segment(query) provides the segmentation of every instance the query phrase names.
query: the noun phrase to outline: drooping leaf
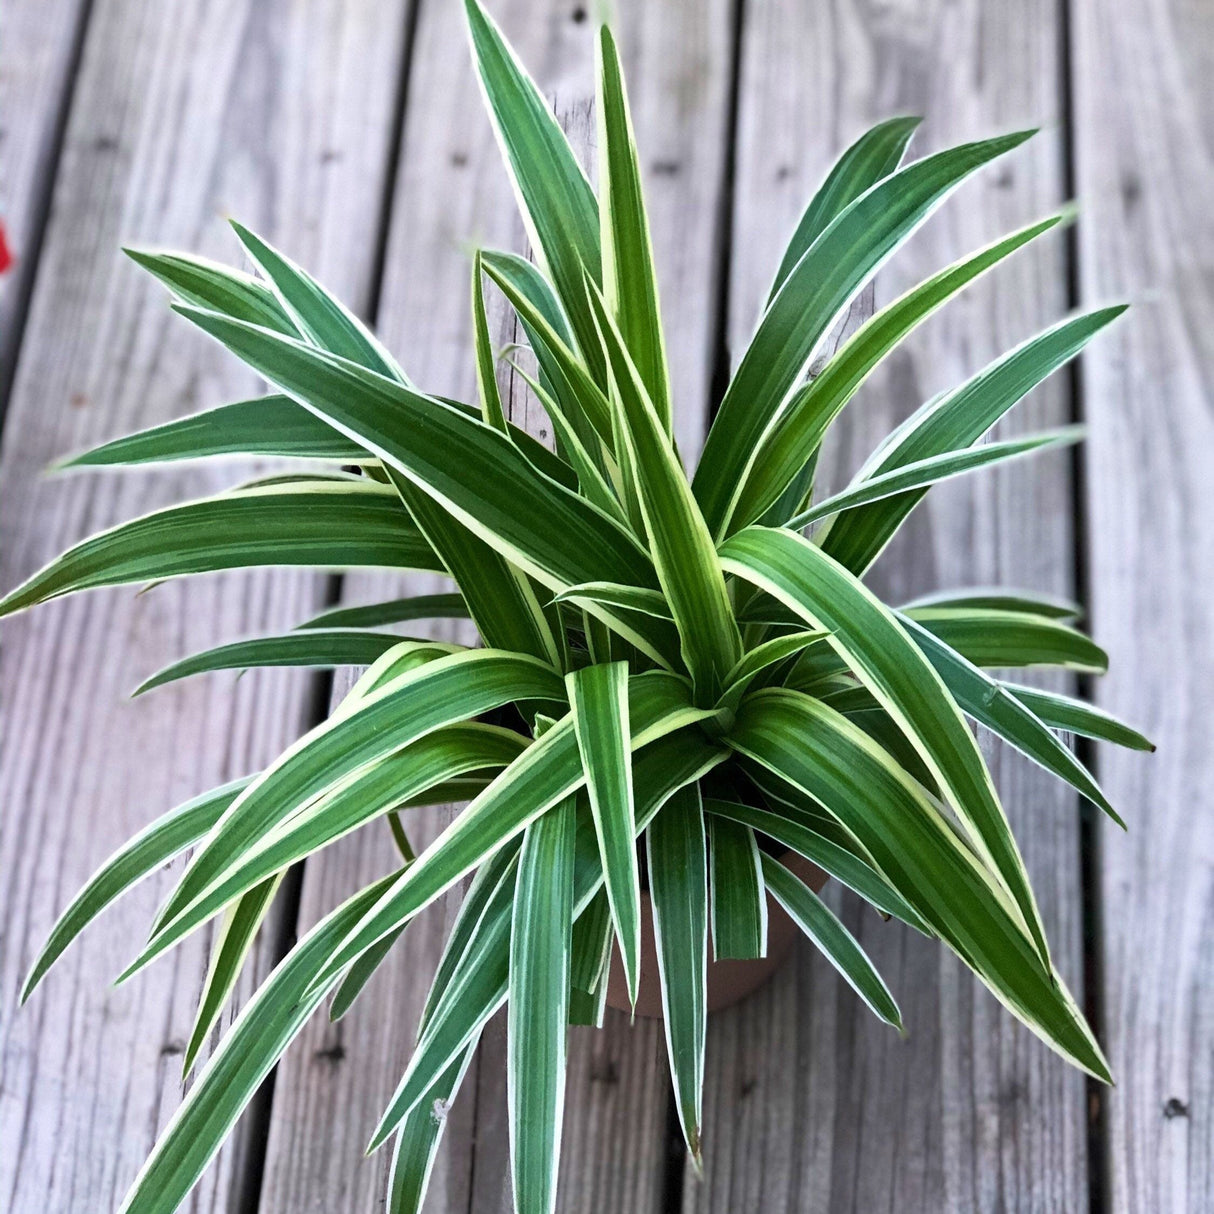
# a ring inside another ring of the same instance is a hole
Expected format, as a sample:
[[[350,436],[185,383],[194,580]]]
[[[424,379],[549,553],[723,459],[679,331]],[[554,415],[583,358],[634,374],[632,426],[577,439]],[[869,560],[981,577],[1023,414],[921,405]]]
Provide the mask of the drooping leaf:
[[[588,666],[567,676],[574,726],[586,779],[589,801],[599,843],[611,912],[620,946],[630,997],[634,1004],[639,980],[641,940],[640,915],[640,882],[635,843],[636,833],[629,740],[628,669],[624,661]]]
[[[198,674],[228,669],[275,666],[335,667],[369,665],[389,649],[412,640],[395,634],[352,629],[312,629],[276,636],[257,637],[229,643],[197,653],[166,666],[139,685],[132,695],[138,696],[156,687]],[[434,642],[418,641],[420,645],[431,646]]]
[[[128,889],[203,837],[254,777],[245,777],[194,798],[168,812],[133,837],[102,864],[60,915],[32,966],[23,986],[20,999],[23,1004],[50,968],[77,936],[109,905]]]
[[[329,983],[310,993],[307,986],[338,940],[393,879],[391,875],[359,892],[327,916],[294,947],[246,1005],[170,1121],[125,1198],[119,1214],[164,1214],[177,1209],[221,1145],[245,1106],[322,999]]]
[[[747,826],[722,816],[708,818],[711,865],[711,929],[714,959],[728,958],[748,960],[765,956],[767,951],[767,903],[759,850],[752,830]]]
[[[1107,1063],[1057,972],[1044,968],[1011,900],[966,848],[915,783],[854,725],[825,705],[794,692],[770,688],[745,702],[729,739],[732,746],[803,790],[855,833],[905,899],[1031,1030],[1080,1068],[1107,1083],[1110,1078]]]
[[[439,570],[435,556],[390,491],[369,482],[351,483],[312,482],[238,491],[163,509],[88,537],[65,552],[0,600],[1,616],[56,597],[86,589],[251,566],[312,566],[332,568],[380,567],[427,570]]]
[[[703,1075],[706,1032],[706,1003],[708,920],[707,855],[704,818],[698,786],[689,786],[674,794],[649,825],[645,838],[667,1047],[680,1122],[692,1160],[699,1168]]]
[[[374,628],[421,619],[467,618],[467,607],[460,593],[422,595],[359,606],[334,608],[321,613],[299,625],[300,629],[329,629]]]
[[[371,457],[361,445],[340,433],[288,397],[276,394],[220,406],[115,439],[56,464],[57,469],[130,465],[207,458],[226,455],[261,455],[353,464],[367,462]]]
[[[1004,682],[1003,687],[1048,725],[1086,737],[1106,741],[1135,750],[1154,752],[1156,746],[1139,732],[1110,714],[1087,702],[1057,693]]]
[[[901,1016],[896,1002],[874,966],[854,937],[813,891],[783,865],[765,854],[762,858],[762,874],[772,895],[875,1014],[882,1020],[896,1028],[901,1028]]]
[[[1049,964],[1044,931],[1020,854],[981,754],[944,682],[889,610],[852,574],[820,549],[792,532],[754,527],[735,534],[720,550],[724,568],[759,586],[815,627],[830,631],[825,643],[834,648],[900,727],[943,789],[972,841],[1014,898],[1044,966]]]
[[[573,883],[575,798],[566,798],[533,822],[526,828],[519,863],[511,926],[507,1066],[513,1189],[516,1209],[552,1214],[555,1206],[564,1099]]]

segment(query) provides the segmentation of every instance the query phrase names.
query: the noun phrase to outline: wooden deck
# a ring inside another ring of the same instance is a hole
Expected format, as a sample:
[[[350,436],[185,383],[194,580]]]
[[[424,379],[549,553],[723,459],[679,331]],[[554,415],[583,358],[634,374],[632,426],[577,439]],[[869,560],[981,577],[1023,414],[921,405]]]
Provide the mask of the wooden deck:
[[[1078,461],[1055,454],[937,491],[876,571],[883,588],[900,595],[968,581],[1082,595],[1114,673],[1086,691],[1151,734],[1159,753],[1090,755],[1131,833],[1092,821],[1071,793],[1015,756],[991,751],[1063,973],[1082,996],[1120,1081],[1112,1092],[1086,1085],[998,1007],[944,951],[830,893],[903,1002],[908,1039],[883,1031],[807,946],[761,994],[710,1021],[703,1180],[686,1170],[672,1122],[660,1026],[613,1016],[602,1033],[576,1031],[571,1054],[561,1209],[588,1212],[1088,1211],[1124,1214],[1214,1210],[1214,629],[1214,219],[1214,7],[1191,0],[698,0],[620,0],[620,27],[649,187],[683,451],[695,455],[714,383],[745,340],[795,214],[834,156],[870,122],[899,111],[926,115],[917,151],[1020,125],[1045,127],[1027,149],[972,184],[878,280],[877,299],[1074,193],[1083,209],[1073,233],[1014,260],[945,313],[882,372],[827,464],[837,483],[897,418],[1072,306],[1129,297],[1137,308],[1081,362],[1019,408],[1014,428],[1084,418],[1092,438]],[[169,244],[232,260],[229,214],[267,235],[363,312],[428,389],[467,398],[474,390],[463,240],[523,248],[523,234],[480,102],[456,0],[8,0],[0,25],[0,211],[19,260],[0,285],[3,428],[0,584],[6,589],[82,534],[239,477],[245,468],[45,479],[40,470],[60,453],[249,392],[250,376],[167,312],[161,292],[118,253],[120,242]],[[0,655],[0,1209],[20,1214],[114,1208],[180,1097],[180,1055],[205,970],[207,939],[196,939],[120,990],[110,989],[173,872],[144,885],[76,946],[24,1012],[16,1012],[17,985],[57,912],[105,854],[167,806],[264,763],[326,709],[327,681],[289,673],[195,680],[131,703],[124,693],[163,661],[230,636],[287,627],[327,600],[367,601],[384,580],[269,572],[83,596],[7,623]],[[207,1214],[381,1209],[388,1160],[361,1150],[401,1070],[446,925],[440,910],[412,927],[352,1017],[306,1030],[189,1202]],[[509,1210],[502,1028],[493,1027],[453,1110],[428,1208],[477,1214]],[[497,0],[491,6],[582,147],[593,139],[590,2]],[[389,862],[377,833],[366,831],[306,865],[245,978],[246,994],[298,932]]]

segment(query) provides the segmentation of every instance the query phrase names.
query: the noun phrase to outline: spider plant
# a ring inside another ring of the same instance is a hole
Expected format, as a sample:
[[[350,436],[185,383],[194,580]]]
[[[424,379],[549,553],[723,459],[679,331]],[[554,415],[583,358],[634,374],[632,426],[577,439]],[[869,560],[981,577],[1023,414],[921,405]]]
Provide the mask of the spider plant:
[[[280,665],[368,667],[335,712],[260,773],[206,793],[162,816],[105,863],[63,914],[31,971],[23,997],[102,908],[178,852],[195,849],[125,979],[215,917],[223,917],[184,1064],[188,1073],[217,1020],[286,870],[355,829],[381,829],[396,868],[337,907],[294,946],[232,1023],[137,1178],[122,1209],[139,1213],[177,1209],[257,1088],[316,1008],[343,1016],[415,915],[474,873],[430,990],[414,1052],[369,1146],[393,1142],[390,1210],[420,1205],[443,1124],[431,1110],[454,1097],[486,1021],[506,1003],[514,1203],[525,1214],[554,1208],[568,1024],[600,1022],[613,943],[635,1000],[640,962],[643,845],[676,1103],[689,1152],[699,1162],[707,958],[764,955],[768,895],[782,905],[878,1017],[899,1027],[897,1003],[854,937],[779,859],[790,850],[810,860],[875,907],[950,947],[1010,1011],[1073,1065],[1107,1082],[1108,1064],[1054,965],[1023,861],[969,723],[981,724],[1115,817],[1100,788],[1059,737],[1060,730],[1148,749],[1135,730],[1075,699],[1006,681],[990,669],[1056,667],[1098,674],[1107,658],[1074,624],[1078,608],[1033,594],[979,590],[887,606],[864,584],[865,573],[933,483],[1077,439],[1073,429],[984,443],[988,429],[1123,310],[1112,306],[1063,319],[920,409],[889,437],[842,493],[814,496],[814,466],[826,432],[880,361],[964,286],[1065,219],[1053,214],[959,260],[881,309],[810,378],[806,370],[841,314],[884,262],[968,176],[1021,145],[1032,132],[1001,135],[902,163],[916,120],[882,122],[844,153],[802,215],[689,480],[672,437],[672,399],[636,148],[615,44],[608,27],[597,31],[599,192],[595,193],[543,98],[477,0],[466,0],[474,59],[536,259],[485,249],[475,255],[471,313],[479,400],[463,404],[426,393],[356,317],[303,270],[247,229],[235,229],[255,276],[183,254],[134,251],[132,257],[170,288],[174,309],[263,375],[275,392],[127,436],[66,462],[79,469],[256,453],[304,461],[297,471],[153,513],[83,540],[4,598],[3,615],[79,590],[259,564],[428,570],[450,575],[457,591],[328,612],[283,635],[243,639],[188,658],[150,678],[141,690],[208,670]],[[534,362],[526,381],[552,420],[555,451],[511,424],[499,393],[485,310],[490,283],[516,313]],[[393,632],[408,621],[454,615],[472,620],[482,643],[471,648]],[[407,842],[412,806],[468,801],[420,855]]]

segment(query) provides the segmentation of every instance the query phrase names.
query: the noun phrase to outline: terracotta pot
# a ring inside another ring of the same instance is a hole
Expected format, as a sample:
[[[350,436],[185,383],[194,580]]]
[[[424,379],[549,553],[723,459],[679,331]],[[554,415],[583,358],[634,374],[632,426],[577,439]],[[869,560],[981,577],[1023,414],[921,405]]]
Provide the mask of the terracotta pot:
[[[712,1012],[727,1007],[741,1000],[764,984],[784,962],[800,931],[783,909],[768,894],[768,945],[766,957],[754,960],[711,960],[711,941],[707,971],[707,1011]],[[641,905],[641,963],[636,1010],[638,1016],[662,1019],[662,1002],[650,897],[644,892]],[[625,1012],[631,1011],[622,961],[617,946],[612,955],[606,999],[607,1005]],[[799,855],[788,851],[780,860],[815,892],[820,891],[827,879],[827,874]]]

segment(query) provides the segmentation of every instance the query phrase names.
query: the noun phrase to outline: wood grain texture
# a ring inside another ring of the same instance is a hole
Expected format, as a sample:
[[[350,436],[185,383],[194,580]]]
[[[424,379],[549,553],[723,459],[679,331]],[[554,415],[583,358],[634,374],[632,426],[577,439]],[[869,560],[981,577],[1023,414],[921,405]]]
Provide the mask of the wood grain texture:
[[[684,1210],[922,1211],[1083,1209],[1086,1195],[1083,1081],[1012,1020],[940,947],[880,919],[837,889],[829,894],[900,998],[909,1037],[904,1042],[870,1016],[828,966],[805,945],[769,988],[709,1021],[704,1180],[686,1177]],[[736,363],[800,209],[839,152],[873,122],[898,112],[926,115],[913,154],[1060,116],[1057,8],[1032,0],[1003,4],[792,5],[753,0],[745,6],[729,314],[732,356]],[[871,582],[893,602],[940,585],[1012,584],[1057,592],[1070,591],[1074,564],[1070,489],[1066,460],[1051,457],[935,490],[875,570]],[[1061,240],[1027,252],[945,311],[891,359],[850,407],[822,464],[823,493],[842,485],[889,427],[937,390],[951,386],[1066,308]],[[1056,128],[972,183],[880,274],[877,307],[937,267],[1055,206],[1061,198],[1062,151]],[[1073,796],[1020,759],[986,747],[1022,847],[1061,971],[1078,984],[1081,954],[1077,805]],[[1059,422],[1069,413],[1063,384],[1055,384],[1020,407],[1007,432]]]
[[[1102,783],[1124,809],[1131,834],[1102,829],[1099,844],[1104,1030],[1118,1087],[1106,1094],[1108,1211],[1176,1213],[1214,1208],[1214,820],[1210,791],[1214,762],[1208,727],[1214,666],[1209,600],[1214,584],[1214,515],[1207,496],[1214,441],[1214,233],[1206,200],[1214,189],[1214,98],[1210,86],[1214,17],[1211,7],[1163,0],[1117,4],[1083,0],[1073,4],[1076,185],[1084,207],[1080,224],[1080,288],[1084,304],[1127,297],[1134,305],[1122,324],[1084,359],[1083,408],[1090,430],[1087,490],[1091,593],[1096,634],[1111,652],[1111,675],[1096,688],[1100,704],[1138,723],[1159,746],[1152,757],[1107,749],[1098,756]]]
[[[255,379],[169,313],[162,289],[133,268],[118,251],[124,241],[173,245],[232,260],[238,249],[223,220],[234,213],[281,243],[350,297],[367,291],[373,266],[373,232],[386,159],[385,116],[398,73],[400,8],[329,2],[139,4],[98,0],[85,47],[3,449],[3,585],[9,587],[85,533],[175,500],[216,490],[249,473],[249,466],[41,479],[52,456],[255,390]],[[0,822],[0,1002],[3,1027],[0,1206],[11,1211],[91,1211],[115,1207],[180,1097],[179,1058],[205,971],[205,934],[118,991],[106,987],[136,950],[151,912],[169,888],[171,873],[159,874],[68,955],[25,1011],[16,1012],[17,986],[58,911],[100,861],[152,817],[194,793],[265,764],[301,730],[309,707],[305,675],[202,680],[126,705],[124,695],[140,678],[168,659],[227,637],[288,626],[316,607],[324,578],[275,573],[167,584],[138,599],[130,589],[81,597],[5,622],[0,777],[7,809]],[[220,1212],[238,1207],[244,1172],[240,1134],[197,1188],[188,1208]],[[268,949],[259,947],[251,970],[264,975]]]
[[[63,122],[75,78],[78,54],[87,21],[88,0],[14,0],[6,6],[0,46],[0,157],[4,167],[0,177],[0,215],[14,263],[0,279],[0,394],[11,384],[14,359],[37,260],[37,249],[44,227],[58,156]]]

